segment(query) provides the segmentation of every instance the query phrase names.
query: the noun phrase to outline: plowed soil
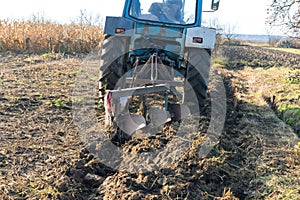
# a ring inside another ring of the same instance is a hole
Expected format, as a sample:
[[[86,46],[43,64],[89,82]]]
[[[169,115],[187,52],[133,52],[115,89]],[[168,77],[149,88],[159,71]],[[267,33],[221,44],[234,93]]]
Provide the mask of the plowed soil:
[[[280,53],[284,60],[290,59],[292,63],[274,67],[278,56],[273,57],[273,52],[263,49],[233,47],[230,51],[224,48],[223,55],[227,57],[227,62],[215,64],[212,71],[212,81],[216,75],[222,78],[226,91],[226,118],[224,128],[218,141],[206,157],[200,159],[194,151],[202,145],[202,135],[208,128],[211,119],[210,94],[215,88],[210,84],[207,102],[200,119],[199,136],[184,155],[166,167],[149,172],[130,173],[113,169],[106,166],[87,150],[86,145],[80,140],[78,128],[73,121],[72,110],[72,94],[76,76],[80,71],[84,59],[80,57],[62,57],[58,55],[48,56],[2,53],[0,57],[0,169],[0,199],[300,199],[300,151],[298,145],[299,140],[295,129],[283,122],[277,112],[277,104],[284,101],[281,97],[278,102],[278,85],[273,85],[287,78],[290,73],[277,74],[285,70],[299,68],[299,55]],[[129,140],[122,143],[120,147],[134,152],[155,150],[161,148],[173,138],[172,128],[168,127],[155,136],[141,140]],[[281,89],[281,95],[290,96],[300,84],[287,82],[281,82],[281,86],[291,86],[288,91]],[[94,108],[101,118],[102,110],[97,104],[95,99]],[[241,57],[241,55],[257,55],[257,60]],[[293,98],[293,105],[300,105],[299,98]]]

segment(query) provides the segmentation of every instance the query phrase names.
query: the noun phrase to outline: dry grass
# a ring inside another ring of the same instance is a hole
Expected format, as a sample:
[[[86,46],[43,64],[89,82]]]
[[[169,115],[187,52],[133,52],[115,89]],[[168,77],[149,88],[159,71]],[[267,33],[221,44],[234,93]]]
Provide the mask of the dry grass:
[[[30,52],[31,53],[60,52],[78,52],[76,53],[88,52],[97,46],[102,40],[103,36],[101,28],[96,26],[79,25],[73,24],[65,25],[48,22],[15,21],[4,20],[0,20],[0,51]]]
[[[283,68],[272,68],[268,69],[247,67],[242,70],[232,70],[222,69],[222,73],[229,77],[235,92],[235,95],[239,103],[238,107],[243,116],[239,123],[239,130],[241,134],[250,134],[255,135],[262,146],[258,148],[251,145],[248,152],[262,150],[262,152],[256,156],[254,160],[251,159],[251,155],[247,156],[247,160],[251,160],[249,164],[248,169],[255,169],[255,176],[252,178],[246,191],[247,195],[247,199],[299,199],[299,156],[295,151],[295,145],[300,140],[290,127],[286,125],[283,121],[279,120],[272,110],[265,101],[265,96],[279,95],[278,91],[282,88],[290,87],[296,89],[297,85],[289,84],[285,81],[285,75],[284,71],[289,69]],[[293,90],[282,90],[287,99],[289,94],[293,94]],[[255,162],[255,168],[252,167]]]
[[[296,54],[300,54],[300,49],[298,48],[285,48],[275,47],[271,47],[273,46],[269,44],[271,43],[265,42],[253,42],[245,41],[241,41],[242,44],[248,46],[259,47],[263,47],[267,49],[282,51],[284,52]]]
[[[290,53],[299,54],[300,56],[300,49],[290,48],[268,48],[274,50],[282,51]]]

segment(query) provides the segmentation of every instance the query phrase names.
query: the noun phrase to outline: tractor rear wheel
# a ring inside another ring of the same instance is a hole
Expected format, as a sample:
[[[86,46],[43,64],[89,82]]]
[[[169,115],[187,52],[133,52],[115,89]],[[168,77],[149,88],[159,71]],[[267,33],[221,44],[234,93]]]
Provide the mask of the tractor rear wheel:
[[[124,73],[126,68],[126,54],[128,51],[128,39],[129,38],[125,37],[107,36],[109,37],[106,37],[103,43],[101,55],[101,65],[100,69],[99,88],[99,94],[100,100],[103,100],[105,93],[106,88],[111,90],[116,88],[115,87],[117,83]]]
[[[200,113],[201,106],[202,108],[207,95],[208,82],[210,67],[210,59],[211,55],[210,50],[195,48],[188,48],[188,64],[186,73],[186,77],[184,89],[184,104],[188,105],[192,113]]]

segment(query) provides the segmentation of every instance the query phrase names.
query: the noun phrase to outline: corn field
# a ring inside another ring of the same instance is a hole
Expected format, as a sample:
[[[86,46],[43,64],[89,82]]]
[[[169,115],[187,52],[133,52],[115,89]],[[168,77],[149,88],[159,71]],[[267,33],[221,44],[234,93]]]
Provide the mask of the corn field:
[[[78,53],[82,53],[91,51],[94,48],[102,41],[103,37],[103,32],[101,28],[97,26],[93,26],[72,24],[65,24],[65,25],[49,22],[42,22],[20,21],[0,20],[0,51],[9,51],[18,52],[35,53],[54,52],[71,53],[75,52]]]

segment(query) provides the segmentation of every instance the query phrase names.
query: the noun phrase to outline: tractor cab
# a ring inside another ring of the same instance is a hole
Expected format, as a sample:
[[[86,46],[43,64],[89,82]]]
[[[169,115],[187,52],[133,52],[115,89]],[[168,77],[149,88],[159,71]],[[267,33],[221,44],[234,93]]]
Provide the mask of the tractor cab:
[[[161,24],[175,26],[179,26],[192,27],[201,25],[202,0],[144,0],[128,0],[125,5],[123,13],[123,17],[135,21],[150,23],[155,24]],[[213,0],[210,8],[214,11],[218,9],[219,0]]]

